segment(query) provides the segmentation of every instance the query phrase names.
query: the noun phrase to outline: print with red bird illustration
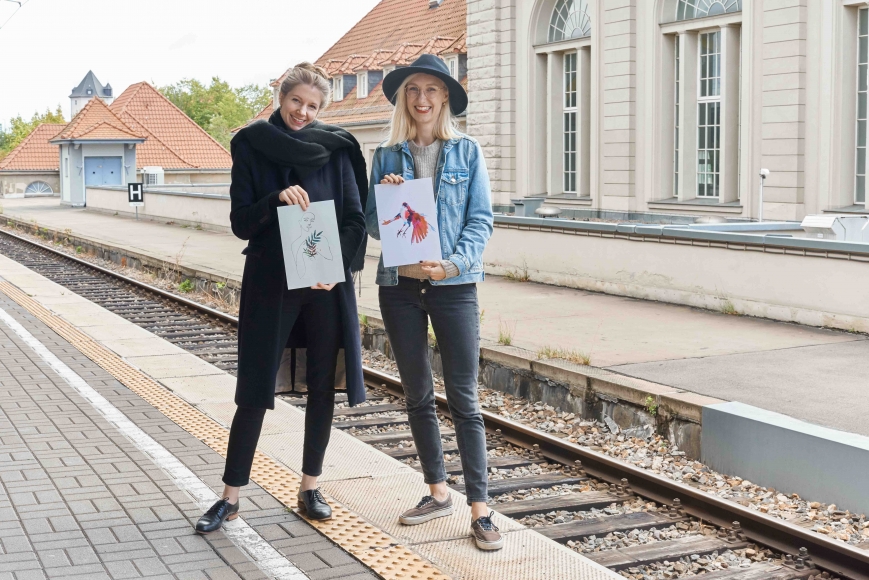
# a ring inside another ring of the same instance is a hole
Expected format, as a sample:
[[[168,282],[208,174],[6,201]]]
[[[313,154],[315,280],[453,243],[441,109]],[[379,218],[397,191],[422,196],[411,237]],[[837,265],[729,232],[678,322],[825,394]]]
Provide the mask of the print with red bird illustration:
[[[401,210],[391,219],[382,221],[382,225],[385,226],[396,221],[404,220],[395,237],[407,238],[407,232],[411,230],[411,244],[422,242],[428,236],[430,227],[434,230],[434,226],[430,225],[425,215],[413,210],[407,202],[403,202]]]

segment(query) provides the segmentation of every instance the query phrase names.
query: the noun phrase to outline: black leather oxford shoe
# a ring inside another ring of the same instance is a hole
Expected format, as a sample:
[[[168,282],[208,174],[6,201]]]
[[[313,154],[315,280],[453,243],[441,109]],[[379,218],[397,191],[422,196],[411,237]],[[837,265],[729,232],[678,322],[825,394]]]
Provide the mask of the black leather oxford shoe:
[[[238,517],[239,503],[233,504],[229,504],[227,497],[215,503],[198,521],[195,527],[196,532],[203,534],[207,534],[218,530],[222,525],[224,521],[230,521]]]
[[[332,513],[331,507],[326,502],[319,489],[304,491],[300,491],[298,497],[298,508],[309,520],[326,520],[331,519]]]

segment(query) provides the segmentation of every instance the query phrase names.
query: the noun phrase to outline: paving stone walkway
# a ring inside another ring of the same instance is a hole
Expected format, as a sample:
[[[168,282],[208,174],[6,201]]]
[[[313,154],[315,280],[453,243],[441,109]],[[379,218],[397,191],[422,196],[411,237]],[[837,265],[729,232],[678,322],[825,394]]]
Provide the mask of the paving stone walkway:
[[[4,324],[0,322],[0,580],[25,580],[49,578],[115,579],[146,578],[210,579],[215,580],[268,578],[222,531],[206,537],[193,533],[192,525],[201,513],[195,502],[132,443]],[[222,457],[161,414],[12,301],[0,295],[0,306],[136,425],[171,452],[216,492],[221,492]],[[241,513],[249,525],[311,579],[371,580],[375,575],[256,485],[244,490]]]

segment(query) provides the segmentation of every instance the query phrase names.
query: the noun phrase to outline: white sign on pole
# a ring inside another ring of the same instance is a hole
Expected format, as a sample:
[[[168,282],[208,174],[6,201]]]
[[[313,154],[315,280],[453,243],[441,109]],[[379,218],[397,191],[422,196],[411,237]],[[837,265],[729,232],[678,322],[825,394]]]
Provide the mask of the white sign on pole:
[[[314,286],[318,283],[328,284],[346,281],[334,202],[334,200],[310,203],[306,212],[297,205],[277,207],[288,289],[294,289]]]
[[[128,199],[130,207],[144,207],[144,196],[143,183],[128,183]]]
[[[400,185],[386,184],[375,184],[375,192],[384,266],[389,267],[414,264],[424,261],[440,261],[442,256],[438,231],[435,197],[431,177],[405,181]]]

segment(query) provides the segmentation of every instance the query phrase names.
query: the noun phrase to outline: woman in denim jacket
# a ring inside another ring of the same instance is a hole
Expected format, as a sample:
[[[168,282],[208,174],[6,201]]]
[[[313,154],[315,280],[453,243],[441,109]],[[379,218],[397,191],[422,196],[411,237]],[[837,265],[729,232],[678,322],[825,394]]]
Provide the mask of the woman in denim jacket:
[[[479,325],[480,320],[476,283],[484,280],[482,254],[493,228],[489,179],[481,148],[475,140],[456,131],[454,117],[467,107],[467,95],[460,83],[451,77],[445,63],[434,55],[423,55],[410,66],[388,73],[383,82],[384,95],[395,105],[388,139],[374,153],[365,221],[370,236],[380,239],[374,184],[399,184],[406,180],[428,178],[433,180],[442,260],[385,269],[381,255],[376,279],[382,316],[402,381],[411,431],[430,493],[398,518],[404,525],[414,525],[453,513],[436,413],[433,382],[428,352],[429,319],[442,357],[445,388],[457,440],[472,519],[472,531],[478,548],[497,551],[504,544],[487,508],[487,458],[484,426],[478,402]]]

